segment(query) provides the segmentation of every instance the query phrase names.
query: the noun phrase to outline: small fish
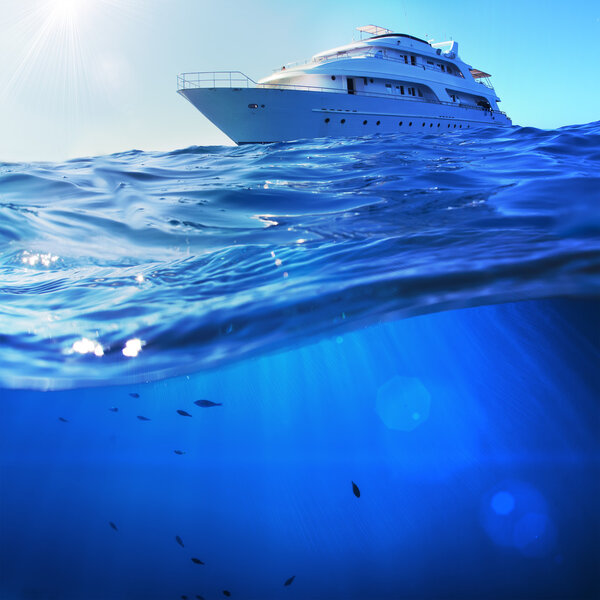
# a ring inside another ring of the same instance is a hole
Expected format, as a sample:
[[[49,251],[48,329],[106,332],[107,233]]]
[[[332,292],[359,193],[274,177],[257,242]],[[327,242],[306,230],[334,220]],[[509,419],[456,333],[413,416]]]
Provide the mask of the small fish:
[[[184,547],[184,544],[182,538],[178,535],[176,535],[175,538],[176,542],[182,547]]]
[[[109,523],[110,527],[116,531],[118,531],[118,529],[115,523],[111,521],[109,521]]]
[[[58,420],[62,422],[66,423],[70,422],[68,420],[62,417],[58,417]]]
[[[206,564],[204,562],[197,558],[193,557],[191,559],[194,564],[202,565]]]
[[[144,416],[138,415],[137,418],[138,419],[142,421],[150,421],[151,419]]]
[[[176,411],[179,415],[187,417],[191,417],[192,415],[185,411],[180,409],[179,409]]]
[[[174,453],[177,455],[184,455],[185,453],[185,451],[178,450],[174,450]]]
[[[291,585],[295,578],[295,574],[294,576],[292,576],[285,581],[284,586],[288,586]]]
[[[197,406],[202,407],[209,407],[222,406],[222,403],[216,403],[209,400],[203,399],[194,402]]]
[[[129,393],[129,396],[133,398],[140,398],[140,394],[138,393]]]
[[[118,412],[118,407],[113,407],[109,408],[109,411],[114,412]]]
[[[222,592],[224,596],[229,597],[231,596],[231,592],[227,590],[223,590]]]
[[[352,487],[354,495],[358,498],[360,497],[360,491],[357,485],[353,482],[352,483]]]

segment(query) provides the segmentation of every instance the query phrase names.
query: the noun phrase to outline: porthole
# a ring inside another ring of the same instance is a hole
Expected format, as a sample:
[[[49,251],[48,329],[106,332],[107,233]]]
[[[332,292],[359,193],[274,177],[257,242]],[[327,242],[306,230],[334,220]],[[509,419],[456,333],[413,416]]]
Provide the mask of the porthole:
[[[324,119],[325,123],[329,123],[330,122],[330,118],[329,117]]]
[[[426,123],[424,122],[423,121],[422,126],[425,127]]]
[[[364,120],[363,123],[363,125],[366,125],[368,121],[366,120]]]
[[[249,103],[248,108],[253,109],[254,109],[258,108],[258,104],[250,104]]]
[[[399,123],[400,128],[402,126],[403,124],[403,123],[401,120]]]
[[[376,123],[377,126],[379,126],[381,122],[378,120]]]
[[[374,82],[373,78],[371,78],[369,79],[370,83],[373,83]]]
[[[441,125],[439,122],[437,125],[438,129]]]
[[[412,126],[412,122],[409,122],[409,126]]]
[[[455,123],[453,127],[456,128],[456,124]]]
[[[336,78],[335,74],[334,76],[333,74],[331,77],[331,80],[335,80]]]
[[[343,124],[347,121],[345,119],[341,119],[340,123]]]
[[[450,126],[452,125],[448,124],[448,128],[452,127]]]
[[[458,127],[462,128],[462,124]]]
[[[430,128],[434,127],[433,126],[433,123],[430,123]]]

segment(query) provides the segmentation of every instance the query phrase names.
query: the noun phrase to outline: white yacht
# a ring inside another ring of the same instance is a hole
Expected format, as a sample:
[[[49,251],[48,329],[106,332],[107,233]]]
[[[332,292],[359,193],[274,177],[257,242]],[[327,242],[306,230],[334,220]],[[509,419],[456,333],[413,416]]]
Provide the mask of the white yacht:
[[[434,132],[490,126],[511,126],[511,120],[498,107],[499,100],[489,80],[490,75],[462,61],[458,55],[458,43],[454,41],[434,43],[372,25],[357,28],[365,39],[317,54],[305,62],[285,65],[271,75],[256,82],[239,71],[185,73],[178,76],[178,91],[211,121],[237,144],[274,142],[306,138],[362,136],[375,133]]]

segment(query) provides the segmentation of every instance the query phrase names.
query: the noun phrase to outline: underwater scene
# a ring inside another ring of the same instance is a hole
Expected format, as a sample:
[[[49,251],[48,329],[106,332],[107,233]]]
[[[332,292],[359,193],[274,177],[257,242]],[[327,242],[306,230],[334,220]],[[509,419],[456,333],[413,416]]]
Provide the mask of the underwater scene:
[[[195,147],[166,153],[138,151],[52,163],[0,163],[0,599],[360,599],[599,598],[600,584],[600,122],[548,131],[521,127],[225,147]]]

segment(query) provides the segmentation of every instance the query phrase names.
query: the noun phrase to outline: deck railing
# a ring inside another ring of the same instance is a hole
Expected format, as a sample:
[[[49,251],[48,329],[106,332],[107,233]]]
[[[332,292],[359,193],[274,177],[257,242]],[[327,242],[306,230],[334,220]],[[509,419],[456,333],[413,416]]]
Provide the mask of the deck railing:
[[[183,73],[178,76],[178,90],[201,88],[215,88],[219,87],[238,88],[247,88],[254,87],[258,85],[255,81],[239,71],[219,71],[215,72],[201,72]]]
[[[203,72],[183,73],[178,76],[178,90],[195,89],[202,88],[206,89],[227,88],[237,89],[250,88],[282,90],[293,90],[317,92],[325,92],[333,94],[348,94],[348,89],[325,87],[274,83],[258,83],[239,71],[219,71],[215,72]],[[506,115],[501,111],[497,110],[491,111],[483,107],[422,97],[415,97],[397,94],[393,92],[377,92],[355,91],[353,95],[362,96],[384,98],[451,106],[468,109],[475,109],[495,114]]]
[[[395,57],[385,53],[381,50],[375,49],[362,50],[343,51],[324,56],[288,63],[280,69],[273,69],[273,72],[279,72],[285,69],[292,69],[296,67],[311,64],[316,64],[330,60],[335,60],[343,58],[355,59],[358,58],[375,58],[399,63],[425,70],[429,70],[454,76],[460,78],[464,78],[464,75],[457,68],[456,72],[443,71],[435,65],[431,65],[424,63],[419,63],[415,64],[402,58]]]

